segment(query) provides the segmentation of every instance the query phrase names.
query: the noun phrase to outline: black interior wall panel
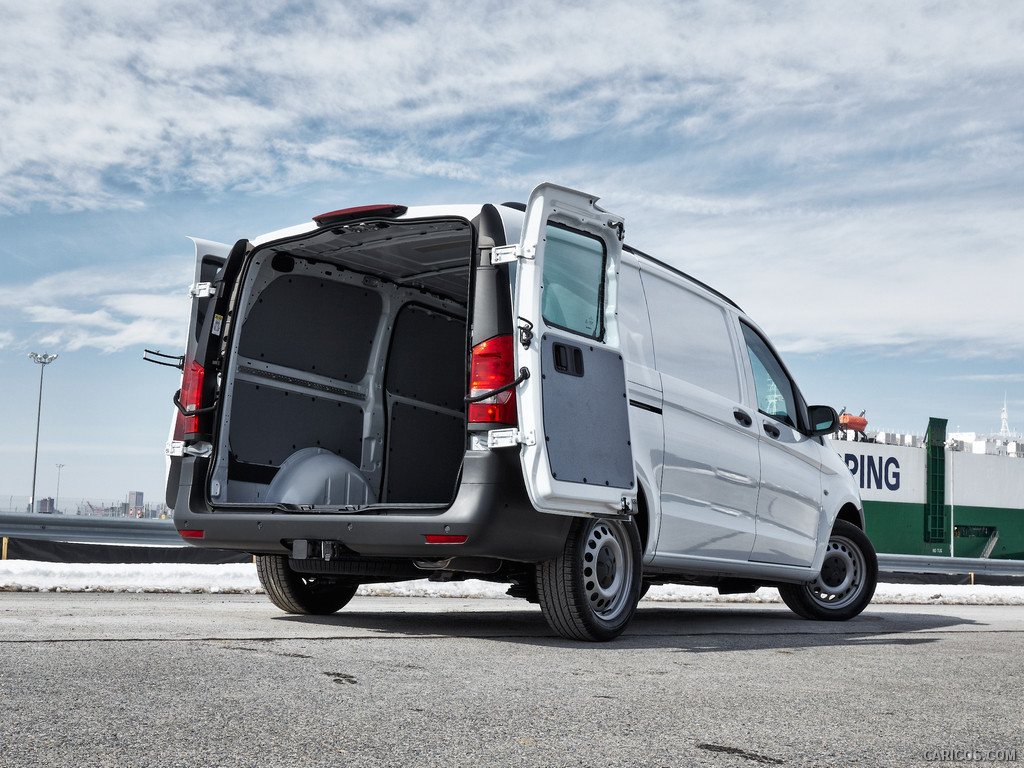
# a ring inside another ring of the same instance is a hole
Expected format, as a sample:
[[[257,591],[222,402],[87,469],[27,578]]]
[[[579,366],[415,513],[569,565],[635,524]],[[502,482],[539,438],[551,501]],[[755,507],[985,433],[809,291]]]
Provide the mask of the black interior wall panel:
[[[263,291],[244,322],[239,349],[243,356],[346,381],[360,381],[364,376],[382,308],[381,296],[362,287],[308,276],[296,275],[275,280]]]
[[[445,503],[451,500],[461,462],[465,452],[465,425],[463,419],[412,405],[394,402],[390,408],[389,434],[385,488],[387,502]]]
[[[231,450],[239,461],[258,464],[278,466],[294,452],[307,447],[322,447],[337,454],[358,466],[361,462],[362,409],[356,405],[327,398],[287,391],[248,382],[236,381],[231,414]]]
[[[408,304],[401,309],[396,318],[386,377],[386,388],[390,393],[438,406],[459,411],[463,411],[466,386],[466,325],[464,320],[433,312],[414,304]]]

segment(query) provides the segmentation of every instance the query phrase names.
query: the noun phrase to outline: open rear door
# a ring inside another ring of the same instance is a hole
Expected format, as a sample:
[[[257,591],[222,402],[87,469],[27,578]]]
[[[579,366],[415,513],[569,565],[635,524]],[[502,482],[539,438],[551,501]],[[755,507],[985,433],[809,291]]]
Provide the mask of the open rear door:
[[[527,206],[522,235],[515,254],[518,261],[515,307],[517,320],[516,369],[526,368],[531,376],[517,388],[522,466],[531,501],[537,509],[550,513],[614,515],[634,508],[636,481],[630,441],[628,394],[616,318],[617,278],[623,235],[622,219],[597,207],[593,196],[550,184],[542,184],[533,191]]]
[[[217,293],[215,282],[232,250],[231,245],[195,238],[189,238],[194,242],[196,257],[194,279],[189,291],[191,302],[188,333],[183,357],[177,358],[177,366],[184,371],[187,363],[196,360],[201,334],[205,326],[214,324],[219,336],[221,319],[209,316],[213,310]],[[184,440],[185,420],[177,405],[172,413],[171,429],[165,452],[167,456],[165,498],[168,507],[174,508],[179,486],[182,459],[185,446]],[[176,401],[181,395],[180,389],[175,396]]]

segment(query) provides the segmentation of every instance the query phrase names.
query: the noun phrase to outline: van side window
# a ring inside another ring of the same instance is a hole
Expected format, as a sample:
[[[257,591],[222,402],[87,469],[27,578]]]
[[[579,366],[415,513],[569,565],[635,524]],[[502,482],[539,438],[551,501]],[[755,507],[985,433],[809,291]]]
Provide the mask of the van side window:
[[[605,293],[604,285],[606,258],[604,242],[596,238],[550,224],[547,227],[542,281],[543,285],[541,308],[543,318],[546,323],[595,339],[603,337],[603,312]]]
[[[618,301],[617,306],[619,325],[619,338],[627,360],[653,370],[657,368],[647,303],[638,265],[625,253],[620,264],[618,279]]]
[[[758,410],[791,426],[796,427],[796,401],[793,384],[779,360],[761,337],[749,326],[741,324],[753,373],[757,399]]]
[[[726,315],[721,307],[675,282],[642,268],[641,277],[647,299],[658,369],[663,373],[735,401],[739,401],[739,368]]]

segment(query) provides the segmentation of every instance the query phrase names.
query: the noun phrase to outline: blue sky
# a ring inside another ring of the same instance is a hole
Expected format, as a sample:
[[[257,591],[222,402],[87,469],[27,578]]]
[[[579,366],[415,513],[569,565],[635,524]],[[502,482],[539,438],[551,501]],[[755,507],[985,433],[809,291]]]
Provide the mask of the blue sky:
[[[1005,395],[1012,427],[1024,429],[1024,332],[1024,6],[1016,2],[644,2],[260,2],[0,2],[0,510],[29,496],[39,373],[28,352],[59,353],[45,372],[37,497],[55,495],[59,462],[61,504],[124,498],[131,489],[162,498],[163,454],[176,372],[141,362],[146,346],[177,354],[183,343],[192,255],[190,235],[232,243],[348,205],[522,200],[544,179],[584,189],[627,220],[627,240],[722,290],[748,311],[773,338],[809,399],[866,412],[872,427],[919,432],[934,415],[966,430],[996,431]]]

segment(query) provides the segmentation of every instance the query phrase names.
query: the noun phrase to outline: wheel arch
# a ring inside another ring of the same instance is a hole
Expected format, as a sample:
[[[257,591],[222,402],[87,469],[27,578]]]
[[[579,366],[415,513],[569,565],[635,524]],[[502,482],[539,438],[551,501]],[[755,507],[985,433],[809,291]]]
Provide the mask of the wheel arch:
[[[640,538],[642,552],[646,554],[653,543],[648,540],[651,534],[651,511],[645,487],[642,482],[638,482],[637,499],[637,510],[634,516],[634,521],[637,527]]]
[[[843,520],[857,527],[864,532],[865,524],[863,510],[852,503],[846,503],[840,510],[835,520]]]

